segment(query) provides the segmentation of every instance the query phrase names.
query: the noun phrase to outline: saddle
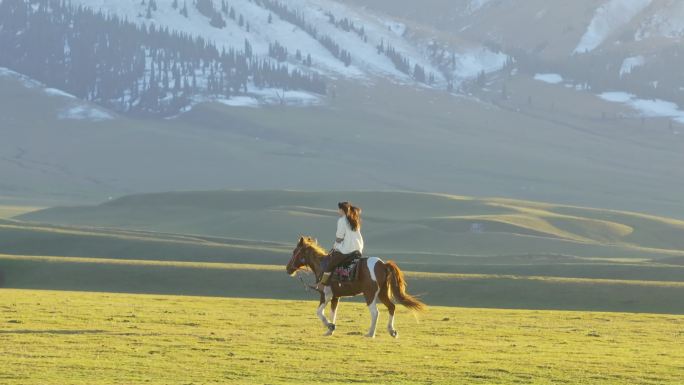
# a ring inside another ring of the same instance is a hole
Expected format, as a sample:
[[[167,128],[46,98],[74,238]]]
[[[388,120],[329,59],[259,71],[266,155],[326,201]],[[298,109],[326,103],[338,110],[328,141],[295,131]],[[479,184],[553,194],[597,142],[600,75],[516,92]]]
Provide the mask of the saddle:
[[[335,268],[331,277],[334,280],[341,282],[349,282],[354,281],[358,279],[359,267],[363,261],[367,260],[367,258],[362,258],[356,257],[339,265]]]

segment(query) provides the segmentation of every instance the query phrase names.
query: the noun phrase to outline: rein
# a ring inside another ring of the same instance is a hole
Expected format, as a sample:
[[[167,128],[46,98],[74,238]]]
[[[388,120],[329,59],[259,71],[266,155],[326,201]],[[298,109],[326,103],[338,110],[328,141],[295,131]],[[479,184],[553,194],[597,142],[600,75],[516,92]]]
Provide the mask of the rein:
[[[317,289],[316,291],[316,286],[314,285],[308,284],[310,283],[305,282],[302,276],[301,271],[297,270],[296,275],[297,277],[304,287],[305,292],[309,293],[313,291],[315,291],[317,293],[319,293]]]

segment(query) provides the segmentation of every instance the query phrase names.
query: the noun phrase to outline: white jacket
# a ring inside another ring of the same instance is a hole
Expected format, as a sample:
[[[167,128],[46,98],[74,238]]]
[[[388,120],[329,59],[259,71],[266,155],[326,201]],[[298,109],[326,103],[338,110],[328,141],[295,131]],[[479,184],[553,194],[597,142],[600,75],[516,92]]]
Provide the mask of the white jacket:
[[[349,254],[355,251],[363,252],[364,242],[359,228],[357,231],[353,231],[345,216],[341,216],[338,221],[336,234],[336,238],[342,239],[342,242],[336,242],[333,248],[344,254]]]

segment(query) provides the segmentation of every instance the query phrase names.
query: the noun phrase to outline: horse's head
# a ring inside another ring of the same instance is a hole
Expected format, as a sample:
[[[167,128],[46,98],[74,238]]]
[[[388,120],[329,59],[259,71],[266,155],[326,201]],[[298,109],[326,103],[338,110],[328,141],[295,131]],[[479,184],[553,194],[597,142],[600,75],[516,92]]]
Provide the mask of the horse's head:
[[[301,236],[292,254],[292,256],[286,267],[286,271],[288,275],[294,275],[297,271],[310,264],[313,258],[317,255],[321,254],[321,249],[316,240],[310,237]]]

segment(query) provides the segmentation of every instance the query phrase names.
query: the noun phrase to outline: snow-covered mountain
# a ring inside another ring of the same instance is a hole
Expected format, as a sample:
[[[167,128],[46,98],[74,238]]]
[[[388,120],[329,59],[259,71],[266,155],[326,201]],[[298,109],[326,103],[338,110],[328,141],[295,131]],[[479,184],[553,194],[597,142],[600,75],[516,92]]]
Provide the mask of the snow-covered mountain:
[[[0,197],[40,196],[51,199],[94,199],[134,192],[204,188],[381,189],[428,190],[604,205],[621,195],[625,208],[640,210],[645,195],[656,194],[668,202],[678,202],[674,192],[681,191],[681,142],[684,120],[684,80],[681,18],[684,6],[673,0],[578,0],[572,1],[522,0],[151,0],[0,0],[0,176]],[[347,159],[362,175],[353,183],[334,172]],[[267,104],[324,106],[315,108],[228,108],[221,105],[258,107]],[[596,199],[583,201],[569,186],[590,186]],[[652,159],[668,171],[654,176]],[[313,176],[304,186],[300,181],[303,172]],[[149,119],[149,115],[174,118],[169,120]],[[672,206],[658,203],[663,213]]]
[[[297,52],[303,57],[311,55],[314,68],[327,75],[354,78],[367,78],[377,76],[389,77],[401,81],[412,81],[415,65],[421,66],[427,74],[434,74],[435,84],[444,85],[446,78],[427,54],[425,45],[408,38],[407,26],[388,17],[377,14],[333,0],[211,0],[217,10],[227,7],[228,11],[224,17],[226,25],[218,28],[211,25],[211,19],[199,11],[192,1],[187,2],[187,16],[182,15],[183,2],[176,0],[154,0],[154,10],[148,14],[149,2],[134,0],[72,0],[77,4],[123,17],[141,24],[152,24],[202,37],[215,43],[220,47],[242,49],[245,39],[250,41],[255,54],[268,57],[270,46],[277,42],[287,50],[289,65],[302,67],[302,59],[296,60]],[[507,57],[483,48],[464,52],[454,49],[453,53],[461,58],[461,62],[469,62],[468,71],[455,73],[464,75],[459,80],[471,76],[475,76],[482,70],[500,69]],[[402,72],[388,55],[382,54],[377,47],[391,47],[411,64],[409,73]],[[327,35],[341,48],[351,54],[351,63],[347,65],[333,54],[321,40]],[[284,15],[282,10],[295,15],[300,22],[295,22]],[[308,25],[311,29],[303,27],[302,23]],[[234,10],[234,18],[229,17]]]
[[[663,6],[649,14],[640,22],[638,31],[635,37],[638,40],[648,39],[653,37],[658,38],[658,37],[676,40],[679,40],[684,37],[684,2],[677,0],[671,0],[663,4]]]
[[[130,53],[130,61],[139,62],[144,70],[126,75],[127,80],[136,77],[134,84],[101,93],[103,84],[91,85],[89,90],[66,90],[120,112],[149,110],[167,115],[196,101],[207,100],[207,95],[216,100],[230,99],[285,102],[309,102],[316,97],[306,93],[290,93],[286,100],[277,89],[286,83],[288,89],[307,91],[319,89],[318,78],[311,79],[310,84],[302,84],[297,79],[315,74],[324,80],[347,79],[366,83],[378,77],[408,85],[452,90],[465,80],[486,73],[500,70],[509,58],[505,53],[481,45],[455,46],[429,39],[416,39],[405,24],[386,16],[331,0],[169,0],[75,0],[65,3],[42,0],[5,0],[0,12],[5,12],[7,28],[0,28],[0,34],[6,34],[8,47],[31,46],[24,48],[34,54],[41,47],[32,47],[56,31],[79,28],[88,23],[73,21],[49,30],[40,28],[40,22],[64,23],[50,13],[65,13],[64,8],[71,8],[72,17],[89,18],[116,18],[110,27],[137,25],[139,38],[146,54]],[[159,33],[167,34],[166,40],[179,37],[184,40],[202,38],[198,46],[210,45],[199,61],[188,56],[175,60],[181,52],[171,53],[153,36]],[[15,58],[0,57],[0,63],[15,71],[33,76],[57,71],[53,68],[29,68],[35,64],[12,60],[24,56],[24,51],[16,50],[5,54]],[[93,63],[114,48],[108,46],[114,32],[108,26],[90,46],[100,55],[85,65],[101,67]],[[64,63],[74,61],[72,46],[76,44],[67,34],[54,40],[52,48],[64,46],[61,71],[71,71]],[[21,4],[30,4],[29,13],[34,18],[26,24],[30,31],[17,28],[13,20],[24,18]],[[259,72],[265,65],[271,73],[287,70],[291,79],[278,82],[263,79],[275,76]],[[45,75],[38,80],[55,87],[69,87]],[[236,61],[215,51],[242,54]],[[50,61],[34,55],[32,63]],[[161,100],[152,107],[146,101],[151,98]],[[117,48],[128,43],[125,39],[118,38]],[[154,90],[163,78],[165,83],[161,91]],[[225,61],[230,59],[232,68],[226,73]],[[82,40],[84,33],[79,30],[72,34]],[[166,77],[170,77],[176,88],[167,86]],[[245,69],[239,69],[239,60],[246,60]],[[110,69],[117,74],[123,71],[119,67]],[[130,41],[133,32],[120,31],[128,36]],[[35,38],[20,40],[29,34]]]
[[[495,72],[513,60],[524,63],[532,61],[537,68],[528,72],[562,72],[565,67],[574,67],[565,77],[592,84],[592,78],[579,79],[579,72],[593,72],[600,64],[617,81],[649,72],[659,75],[662,65],[655,56],[662,50],[678,48],[684,35],[684,2],[677,0],[581,0],[560,3],[541,0],[516,1],[512,0],[427,0],[421,3],[404,1],[390,2],[353,0],[72,0],[70,4],[106,13],[141,26],[158,28],[202,38],[222,49],[244,50],[247,41],[254,57],[276,59],[279,65],[307,73],[313,71],[330,80],[343,78],[364,82],[380,77],[412,86],[455,89],[465,80],[476,78],[482,72]],[[24,0],[36,7],[48,0]],[[652,78],[648,83],[667,83],[666,79]],[[266,94],[273,100],[278,100],[275,89]]]
[[[608,38],[626,25],[637,15],[642,12],[651,4],[652,0],[610,0],[597,9],[587,29],[573,53],[586,53],[591,51],[602,45]]]
[[[684,2],[680,0],[579,0],[567,1],[529,0],[524,1],[510,0],[425,0],[421,2],[349,0],[355,5],[368,7],[375,12],[382,12],[404,21],[411,30],[421,29],[437,36],[448,36],[464,44],[483,45],[512,56],[517,72],[532,77],[536,74],[552,73],[560,75],[567,82],[558,85],[576,88],[599,94],[605,92],[625,92],[643,99],[658,99],[677,104],[684,109],[684,39]]]

